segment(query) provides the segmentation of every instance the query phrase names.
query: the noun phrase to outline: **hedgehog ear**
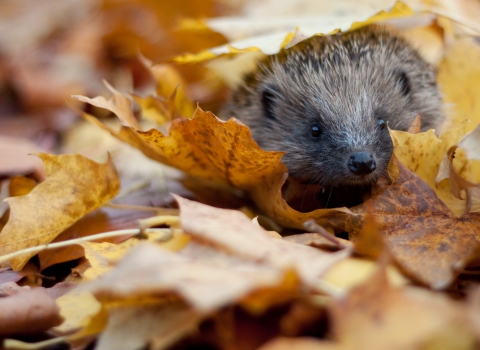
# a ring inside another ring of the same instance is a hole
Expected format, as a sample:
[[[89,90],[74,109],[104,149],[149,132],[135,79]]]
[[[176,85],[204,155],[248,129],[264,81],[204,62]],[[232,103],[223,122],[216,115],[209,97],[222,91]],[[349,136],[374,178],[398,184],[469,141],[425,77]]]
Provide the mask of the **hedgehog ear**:
[[[397,84],[399,87],[403,95],[406,96],[409,94],[410,90],[410,81],[407,75],[404,70],[398,68],[394,70],[394,74]]]
[[[262,95],[262,104],[263,110],[265,117],[272,120],[276,120],[273,109],[274,109],[275,99],[276,95],[274,91],[271,87],[267,87],[263,90]]]

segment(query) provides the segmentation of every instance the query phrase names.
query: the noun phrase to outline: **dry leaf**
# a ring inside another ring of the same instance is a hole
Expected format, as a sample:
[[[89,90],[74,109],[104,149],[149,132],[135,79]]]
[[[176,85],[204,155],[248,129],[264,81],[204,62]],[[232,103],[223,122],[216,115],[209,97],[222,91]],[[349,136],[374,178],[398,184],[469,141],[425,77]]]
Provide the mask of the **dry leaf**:
[[[131,107],[132,103],[126,96],[122,94],[105,81],[103,82],[109,90],[114,95],[109,101],[102,96],[98,96],[92,99],[83,96],[75,95],[71,96],[83,102],[88,103],[95,106],[109,110],[114,113],[119,117],[121,123],[127,127],[131,127],[137,130],[141,130],[140,126],[138,122],[132,112]]]
[[[352,208],[349,213],[339,214],[331,219],[332,223],[348,232],[351,240],[355,241],[362,232],[367,217],[372,216],[379,230],[382,234],[386,245],[394,258],[409,275],[434,288],[443,288],[449,285],[459,273],[458,270],[463,268],[476,250],[480,241],[478,234],[480,227],[480,217],[478,213],[465,216],[459,219],[443,204],[428,185],[398,162],[400,176],[394,184],[382,190],[362,205]]]
[[[143,243],[137,245],[120,262],[117,267],[91,283],[88,287],[100,301],[126,299],[175,293],[183,298],[196,309],[206,311],[244,300],[245,304],[256,310],[279,298],[282,293],[290,298],[293,294],[298,292],[298,280],[295,275],[299,276],[302,283],[310,289],[317,289],[322,274],[335,263],[347,257],[351,252],[347,249],[334,253],[326,253],[313,248],[274,238],[240,212],[214,208],[177,197],[180,205],[182,226],[186,233],[200,243],[191,242],[177,254],[172,253],[153,244]]]
[[[322,209],[307,213],[301,213],[291,208],[282,197],[282,187],[288,175],[286,166],[280,162],[283,152],[268,152],[261,149],[251,137],[251,133],[248,127],[232,119],[226,122],[220,120],[211,113],[197,108],[194,117],[190,119],[184,118],[176,119],[170,124],[168,137],[154,128],[146,132],[138,132],[131,128],[123,126],[119,132],[112,130],[92,116],[84,113],[84,117],[124,141],[141,150],[144,154],[153,159],[177,168],[185,172],[189,175],[216,182],[223,185],[235,187],[248,193],[260,208],[263,211],[282,225],[288,227],[301,228],[306,220],[313,218],[320,224],[326,226],[330,225],[326,217],[332,213],[336,213],[339,209]]]
[[[47,178],[45,182],[38,185],[26,196],[10,198],[6,200],[10,206],[10,218],[0,234],[0,255],[4,255],[21,249],[51,242],[58,234],[89,212],[104,205],[118,193],[120,184],[114,167],[110,160],[105,164],[99,164],[79,155],[66,155],[56,156],[44,154],[37,155],[43,160]],[[20,270],[35,253],[10,259],[10,264],[14,270]]]
[[[254,261],[262,261],[266,264],[281,270],[295,268],[303,283],[312,288],[326,270],[334,264],[350,255],[350,248],[334,253],[327,253],[307,246],[286,241],[282,239],[273,238],[262,228],[254,223],[244,214],[238,211],[214,208],[176,196],[181,212],[180,216],[183,229],[194,238],[210,242],[236,255]]]
[[[443,183],[436,187],[436,174],[448,149],[459,141],[465,133],[465,123],[461,123],[444,134],[438,139],[432,130],[423,133],[415,134],[392,130],[390,131],[394,146],[394,154],[400,161],[404,165],[418,176],[424,181],[434,190],[436,194],[449,208],[458,217],[462,215],[466,207],[466,202],[455,197],[451,192],[448,184]],[[462,176],[469,177],[474,174],[472,170],[465,167],[461,164],[458,168]]]

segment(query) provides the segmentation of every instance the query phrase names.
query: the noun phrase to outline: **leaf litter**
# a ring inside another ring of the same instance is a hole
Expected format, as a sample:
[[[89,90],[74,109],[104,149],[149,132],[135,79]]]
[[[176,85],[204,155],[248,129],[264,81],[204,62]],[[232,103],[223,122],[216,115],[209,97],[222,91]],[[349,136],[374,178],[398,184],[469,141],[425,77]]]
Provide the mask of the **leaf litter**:
[[[66,341],[84,347],[97,337],[96,349],[135,348],[183,348],[203,344],[229,349],[338,348],[406,349],[415,348],[475,348],[479,341],[475,295],[478,285],[474,278],[471,292],[456,288],[466,281],[463,276],[476,273],[479,259],[478,174],[478,115],[474,96],[479,92],[478,79],[472,79],[480,66],[465,64],[478,58],[478,47],[470,39],[455,40],[448,18],[438,18],[423,28],[410,9],[400,2],[392,10],[355,22],[346,17],[330,25],[327,34],[394,18],[429,33],[444,31],[430,53],[436,60],[445,52],[438,66],[440,87],[451,108],[449,122],[437,135],[432,131],[418,133],[421,115],[408,134],[391,130],[396,160],[389,169],[394,183],[378,188],[369,200],[354,208],[315,209],[314,202],[305,213],[291,206],[284,192],[288,172],[281,160],[282,152],[264,152],[252,139],[248,128],[235,120],[223,121],[191,102],[202,99],[201,106],[221,100],[221,83],[204,85],[220,78],[203,67],[175,65],[174,61],[198,62],[222,54],[237,55],[241,52],[279,50],[319,31],[304,27],[294,31],[273,34],[273,45],[257,34],[242,43],[204,51],[226,41],[211,29],[220,23],[213,20],[204,25],[199,20],[207,6],[193,3],[187,7],[197,22],[183,22],[181,29],[172,24],[158,6],[151,3],[150,12],[138,9],[145,24],[157,16],[170,45],[152,44],[147,34],[131,30],[127,7],[111,4],[103,9],[105,28],[111,28],[110,34],[101,31],[96,19],[88,34],[98,48],[103,42],[109,45],[110,55],[131,55],[128,68],[133,74],[132,87],[120,72],[107,77],[117,88],[105,83],[113,97],[108,99],[99,94],[99,77],[95,89],[74,88],[77,100],[91,105],[79,114],[94,125],[143,152],[147,157],[183,171],[184,183],[193,182],[191,198],[203,187],[213,205],[239,197],[249,208],[219,209],[176,196],[180,212],[178,218],[155,216],[146,221],[119,226],[108,219],[94,219],[120,190],[120,180],[110,158],[104,165],[78,155],[41,155],[47,175],[43,183],[11,181],[9,210],[3,214],[0,238],[0,262],[19,271],[14,280],[0,284],[15,293],[0,300],[24,307],[5,319],[7,337],[49,329],[58,337],[38,343],[37,347]],[[43,103],[33,97],[34,86],[22,77],[14,83],[25,88],[21,99],[31,107]],[[29,285],[36,291],[59,289],[55,304],[51,298],[29,301]],[[127,43],[134,36],[143,55],[157,61],[177,55],[170,63],[154,64],[136,54]],[[35,180],[42,180],[37,165],[27,163],[8,168],[22,173],[36,171]],[[52,80],[52,94],[59,94],[44,104],[57,107],[63,82]],[[89,57],[105,68],[121,56],[101,58],[88,50]],[[318,233],[304,233],[303,224],[310,219],[325,228]],[[32,320],[23,316],[36,308],[38,301],[48,310]],[[333,232],[348,231],[349,241],[331,240]],[[68,264],[79,272],[61,275],[54,269]],[[284,238],[258,224],[274,228],[297,234]],[[61,44],[77,38],[72,29],[54,50],[39,52],[57,52]],[[27,273],[27,261],[39,265],[41,273]],[[19,340],[7,339],[4,348],[24,347]],[[154,212],[156,205],[139,204],[136,209]],[[120,126],[115,130],[107,120],[114,113]],[[25,65],[24,73],[38,74],[38,67]],[[296,198],[299,188],[291,185],[289,198]],[[93,92],[94,99],[79,95],[83,90]],[[127,19],[121,24],[116,19],[115,10]],[[66,281],[65,291],[51,277]],[[181,4],[169,10],[186,14]],[[97,229],[80,226],[82,219]],[[172,198],[161,205],[176,206]],[[182,55],[190,44],[192,55]],[[253,329],[261,323],[262,336]],[[137,88],[149,81],[149,89]],[[131,216],[139,220],[149,215]],[[0,269],[0,275],[13,272]],[[52,61],[47,72],[58,63]],[[49,250],[61,246],[64,251]],[[80,16],[80,24],[88,19]]]

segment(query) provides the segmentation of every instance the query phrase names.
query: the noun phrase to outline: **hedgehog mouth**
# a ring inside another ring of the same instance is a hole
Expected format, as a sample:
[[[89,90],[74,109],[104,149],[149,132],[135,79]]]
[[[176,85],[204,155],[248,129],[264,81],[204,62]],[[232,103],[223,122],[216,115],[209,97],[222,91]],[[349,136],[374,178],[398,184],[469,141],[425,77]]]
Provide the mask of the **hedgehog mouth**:
[[[362,203],[367,200],[371,197],[372,184],[363,184],[362,185],[352,186],[341,186],[343,185],[336,186],[332,186],[326,187],[324,191],[319,192],[317,195],[317,199],[321,204],[322,208],[354,207]]]
[[[380,175],[378,172],[374,172],[367,175],[350,175],[339,181],[338,183],[334,184],[334,186],[368,186],[372,185],[376,183],[380,177]]]

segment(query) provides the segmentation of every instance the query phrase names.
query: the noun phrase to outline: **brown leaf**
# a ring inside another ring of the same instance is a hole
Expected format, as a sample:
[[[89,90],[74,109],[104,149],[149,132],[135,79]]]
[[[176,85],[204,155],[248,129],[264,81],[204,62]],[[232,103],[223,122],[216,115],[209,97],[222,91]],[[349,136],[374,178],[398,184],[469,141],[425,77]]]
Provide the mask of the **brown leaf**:
[[[99,164],[77,154],[56,156],[45,154],[38,154],[44,163],[47,180],[36,186],[32,192],[25,196],[6,199],[11,208],[9,220],[0,234],[0,255],[4,255],[21,249],[51,242],[57,235],[86,214],[105,204],[118,193],[120,185],[116,171],[110,159],[106,164]],[[13,258],[10,261],[12,268],[19,271],[35,253]]]
[[[117,115],[124,126],[131,127],[137,130],[141,130],[138,122],[132,112],[131,107],[132,103],[126,96],[122,94],[105,81],[103,82],[109,90],[113,93],[113,97],[109,100],[105,99],[103,96],[98,96],[92,99],[83,96],[75,95],[71,96],[83,102],[88,103],[95,106],[109,110]]]
[[[9,297],[0,298],[0,308],[2,311],[0,314],[0,336],[8,336],[16,334],[26,334],[39,332],[47,330],[61,323],[63,319],[59,314],[59,309],[55,302],[47,293],[43,288],[34,288],[36,289],[23,291]]]
[[[365,203],[331,219],[332,223],[348,232],[351,240],[355,241],[362,234],[369,212],[373,216],[379,230],[383,235],[385,243],[394,258],[409,275],[435,288],[443,288],[450,284],[458,274],[457,270],[464,267],[480,242],[478,235],[480,227],[480,216],[476,214],[471,214],[459,219],[442,203],[428,185],[398,162],[400,176],[394,184],[384,189]]]
[[[390,132],[394,146],[394,154],[400,161],[404,165],[418,176],[430,186],[441,200],[459,217],[465,210],[466,205],[465,201],[459,200],[451,193],[448,184],[440,184],[440,186],[435,186],[436,174],[449,147],[455,145],[465,133],[465,122],[451,128],[438,139],[432,130],[418,134],[411,134],[404,132],[392,130]],[[464,167],[462,174],[469,175]]]

